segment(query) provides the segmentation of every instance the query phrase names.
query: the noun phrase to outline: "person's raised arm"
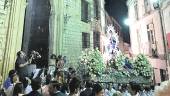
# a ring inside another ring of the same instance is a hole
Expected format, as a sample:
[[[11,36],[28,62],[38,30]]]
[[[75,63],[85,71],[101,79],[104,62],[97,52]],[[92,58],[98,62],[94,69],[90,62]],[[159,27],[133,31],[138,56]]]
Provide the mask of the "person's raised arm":
[[[19,67],[24,67],[29,64],[31,63],[28,61],[24,63],[19,65]]]

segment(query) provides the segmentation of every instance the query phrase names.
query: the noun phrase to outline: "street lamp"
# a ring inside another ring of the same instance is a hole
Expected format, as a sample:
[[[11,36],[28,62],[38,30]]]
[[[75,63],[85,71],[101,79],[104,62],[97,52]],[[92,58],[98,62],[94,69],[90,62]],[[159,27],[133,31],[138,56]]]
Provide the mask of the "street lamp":
[[[164,51],[165,55],[164,56],[166,60],[166,64],[167,64],[168,57],[167,46],[166,34],[165,34],[163,26],[163,22],[161,9],[160,5],[160,1],[158,0],[151,0],[151,4],[152,3],[155,10],[158,10],[160,20],[160,24],[161,28],[163,41],[164,47]],[[166,65],[166,67],[167,66],[169,65]]]

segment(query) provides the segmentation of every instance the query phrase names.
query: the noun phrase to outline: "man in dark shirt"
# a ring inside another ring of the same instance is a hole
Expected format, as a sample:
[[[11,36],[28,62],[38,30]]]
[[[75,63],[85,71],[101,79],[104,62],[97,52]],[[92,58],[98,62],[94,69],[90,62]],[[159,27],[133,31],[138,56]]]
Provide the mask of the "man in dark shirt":
[[[51,81],[49,87],[49,92],[51,96],[68,96],[60,91],[61,85],[58,81]]]
[[[28,61],[25,54],[23,51],[20,51],[17,53],[17,58],[15,63],[15,69],[17,71],[17,73],[19,76],[25,77],[24,74],[26,75],[26,70],[24,71],[24,67],[26,67],[27,65],[31,63],[32,59],[29,59]],[[25,69],[26,69],[26,68]]]
[[[80,96],[90,96],[92,93],[92,82],[90,81],[86,81],[86,86],[85,84],[86,89],[80,93]]]
[[[28,94],[22,96],[43,96],[42,93],[41,87],[42,79],[39,77],[37,77],[33,79],[32,78],[31,83],[32,91]]]

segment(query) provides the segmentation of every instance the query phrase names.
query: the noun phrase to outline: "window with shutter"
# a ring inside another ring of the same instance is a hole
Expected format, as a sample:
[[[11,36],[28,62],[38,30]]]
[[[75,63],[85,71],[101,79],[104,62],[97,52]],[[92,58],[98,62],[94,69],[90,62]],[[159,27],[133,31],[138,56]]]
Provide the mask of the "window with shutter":
[[[93,32],[93,44],[94,48],[98,48],[100,51],[100,32]]]
[[[152,24],[148,24],[147,27],[148,36],[149,42],[150,40],[152,44],[155,44],[155,37],[154,30],[153,26],[155,26],[151,23]]]
[[[166,70],[160,69],[160,73],[161,79],[162,82],[166,80]]]
[[[145,13],[149,13],[151,11],[150,0],[144,0],[145,12]]]
[[[99,17],[99,0],[94,0],[94,16],[98,21]]]
[[[157,58],[158,56],[157,50],[156,39],[154,31],[154,24],[152,23],[148,24],[147,26],[148,40],[150,44],[150,49],[152,52],[152,56]]]
[[[85,0],[81,0],[81,20],[84,22],[88,22],[89,16],[89,12],[90,8],[89,7],[89,3]]]
[[[85,48],[90,48],[90,34],[88,33],[83,32],[82,35],[82,46],[83,50]]]

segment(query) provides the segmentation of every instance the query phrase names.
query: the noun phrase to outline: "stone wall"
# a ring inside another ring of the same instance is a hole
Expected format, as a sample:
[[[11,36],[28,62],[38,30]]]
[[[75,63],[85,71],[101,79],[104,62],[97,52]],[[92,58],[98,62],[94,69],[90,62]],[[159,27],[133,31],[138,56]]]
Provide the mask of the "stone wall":
[[[0,0],[0,72],[2,75],[2,70],[3,64],[2,64],[4,60],[3,61],[4,57],[3,59],[5,50],[6,37],[6,34],[5,29],[6,31],[5,22],[6,20],[7,22],[7,16],[6,18],[7,14],[7,9],[8,8],[4,9],[5,0]]]
[[[155,79],[156,83],[159,83],[161,80],[161,75],[156,73],[160,73],[160,69],[166,70],[166,63],[167,65],[165,58],[163,58],[165,54],[166,54],[164,48],[165,50],[164,43],[162,33],[161,25],[160,14],[158,10],[154,10],[153,6],[152,5],[154,4],[150,4],[151,10],[147,12],[145,12],[145,6],[143,6],[144,2],[144,0],[138,0],[137,5],[139,10],[135,13],[134,5],[136,4],[131,1],[136,1],[134,0],[128,0],[128,5],[129,13],[128,11],[130,22],[131,20],[129,27],[130,31],[131,45],[132,52],[134,56],[140,53],[142,53],[148,56],[148,58],[153,68],[157,68],[157,71],[155,71]],[[148,30],[147,25],[149,25],[149,24],[153,24],[153,27],[151,27],[149,26],[150,30],[151,28],[153,32],[153,38],[157,47],[158,56],[156,59],[152,54],[152,49],[153,43],[151,47],[151,43],[152,43],[148,36]],[[140,17],[137,19],[134,18],[136,13]]]
[[[67,0],[70,2],[65,2],[64,5],[64,14],[70,16],[70,17],[66,23],[64,23],[64,30],[62,44],[63,42],[62,51],[62,55],[65,55],[69,61],[68,63],[72,65],[70,66],[76,65],[77,62],[82,50],[82,32],[85,32],[90,33],[90,47],[93,47],[93,33],[91,29],[91,25],[90,22],[86,23],[82,21],[81,20],[81,0]],[[90,11],[89,11],[92,17],[93,11],[93,0],[87,0],[89,4]]]
[[[2,74],[3,78],[4,79],[7,75],[9,70],[13,69],[14,67],[16,56],[17,50],[18,52],[21,48],[22,40],[23,29],[24,21],[25,9],[26,5],[26,1],[24,0],[13,0],[6,3],[8,4],[3,3],[6,1],[4,0],[0,0],[0,19],[0,73]],[[5,4],[5,6],[3,5]]]

